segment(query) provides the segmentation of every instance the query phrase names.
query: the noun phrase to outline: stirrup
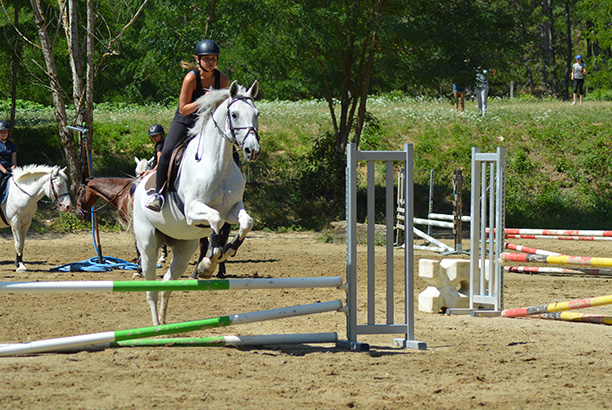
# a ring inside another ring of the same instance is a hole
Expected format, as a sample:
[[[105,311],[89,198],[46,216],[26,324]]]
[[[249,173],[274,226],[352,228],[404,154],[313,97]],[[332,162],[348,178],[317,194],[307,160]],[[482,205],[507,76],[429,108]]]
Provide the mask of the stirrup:
[[[158,193],[154,193],[151,197],[147,202],[145,206],[149,209],[155,212],[161,212],[159,211],[163,208],[164,202],[164,197]]]

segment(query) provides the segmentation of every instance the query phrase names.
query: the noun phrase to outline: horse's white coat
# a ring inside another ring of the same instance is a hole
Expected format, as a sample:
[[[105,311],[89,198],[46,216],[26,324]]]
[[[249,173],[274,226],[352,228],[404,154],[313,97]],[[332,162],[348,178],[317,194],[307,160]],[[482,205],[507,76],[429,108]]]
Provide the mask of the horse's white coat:
[[[37,209],[37,202],[45,196],[57,203],[62,212],[69,211],[72,205],[69,193],[65,168],[61,169],[57,166],[35,165],[30,165],[23,167],[16,167],[9,182],[7,197],[1,208],[10,225],[6,225],[0,218],[0,228],[11,226],[15,244],[17,272],[22,272],[27,270],[22,260],[25,237],[30,226],[34,215]]]
[[[257,81],[247,92],[234,81],[228,90],[211,90],[199,100],[199,119],[190,132],[194,137],[189,143],[183,156],[175,186],[178,203],[167,192],[164,206],[159,213],[147,209],[145,205],[150,193],[145,192],[146,179],[138,185],[134,197],[134,231],[141,256],[143,272],[147,280],[155,280],[155,263],[160,246],[165,242],[172,248],[172,262],[163,279],[168,280],[178,279],[185,271],[190,259],[197,249],[200,238],[210,236],[212,231],[218,235],[224,223],[239,224],[238,234],[233,242],[237,246],[252,228],[253,220],[244,209],[243,198],[245,180],[232,157],[233,145],[231,140],[234,135],[247,160],[254,161],[259,154],[257,111],[252,100],[258,93]],[[208,254],[197,267],[201,276],[210,277],[219,262],[226,260],[221,248],[210,245]],[[146,292],[154,325],[164,323],[170,292],[163,292],[159,310],[157,306],[157,292]],[[230,257],[236,250],[231,250]]]

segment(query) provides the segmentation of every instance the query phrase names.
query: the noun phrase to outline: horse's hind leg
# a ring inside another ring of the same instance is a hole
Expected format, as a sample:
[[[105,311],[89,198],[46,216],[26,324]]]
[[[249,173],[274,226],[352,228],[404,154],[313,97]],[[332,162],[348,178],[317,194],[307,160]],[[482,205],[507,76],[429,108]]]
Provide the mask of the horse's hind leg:
[[[159,258],[157,262],[159,264],[165,263],[168,255],[167,246],[168,245],[164,243],[161,248],[161,253]]]
[[[137,241],[139,253],[140,253],[140,263],[145,280],[152,281],[156,279],[156,262],[159,245],[159,240],[153,232],[150,236],[140,235],[137,232],[137,237],[143,238]],[[156,326],[160,324],[157,304],[158,302],[158,292],[147,291],[146,296],[151,312],[153,324]]]
[[[171,263],[168,270],[164,276],[163,281],[174,280],[178,279],[186,270],[192,256],[195,252],[198,246],[198,240],[186,240],[182,241],[176,240],[171,240],[171,246],[173,254]],[[159,309],[159,319],[161,324],[166,323],[166,317],[169,299],[172,292],[168,291],[162,291]]]

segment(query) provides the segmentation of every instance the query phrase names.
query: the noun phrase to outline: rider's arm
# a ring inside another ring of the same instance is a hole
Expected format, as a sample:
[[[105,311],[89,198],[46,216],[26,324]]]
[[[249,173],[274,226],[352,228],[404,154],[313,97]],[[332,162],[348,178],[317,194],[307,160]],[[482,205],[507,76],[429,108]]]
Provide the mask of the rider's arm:
[[[16,167],[17,161],[17,153],[15,152],[13,152],[12,157],[12,164],[11,169],[14,169]]]
[[[229,88],[229,78],[225,75],[226,74],[220,73],[220,88],[223,89]]]
[[[195,75],[190,71],[185,77],[182,85],[180,94],[179,99],[179,111],[182,116],[186,116],[196,111],[198,107],[197,102],[191,102],[192,95],[196,88],[196,80]]]

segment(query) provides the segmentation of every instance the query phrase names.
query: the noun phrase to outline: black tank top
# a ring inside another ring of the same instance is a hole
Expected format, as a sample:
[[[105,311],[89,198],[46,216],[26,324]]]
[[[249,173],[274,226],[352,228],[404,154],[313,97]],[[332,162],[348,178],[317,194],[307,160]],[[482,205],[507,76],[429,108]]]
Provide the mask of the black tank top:
[[[190,72],[194,73],[196,80],[196,87],[189,102],[193,102],[206,93],[207,90],[203,88],[200,75],[198,69],[195,69]],[[174,121],[176,121],[186,125],[189,127],[193,126],[197,119],[197,115],[196,111],[186,116],[181,116],[178,107],[175,113]],[[221,78],[219,70],[215,69],[213,70],[214,76],[214,82],[213,89],[220,89],[220,80]]]

